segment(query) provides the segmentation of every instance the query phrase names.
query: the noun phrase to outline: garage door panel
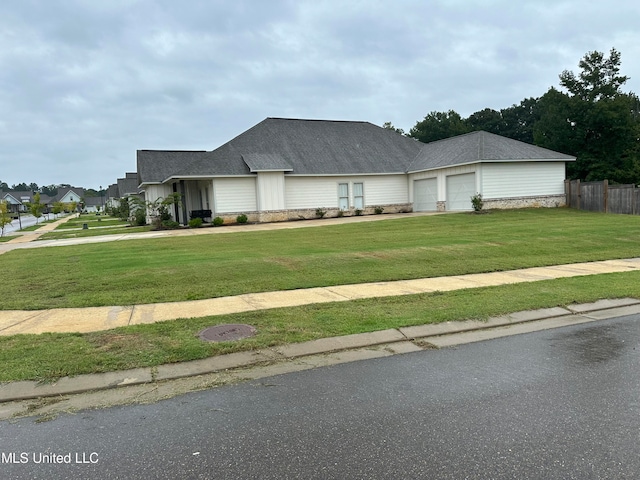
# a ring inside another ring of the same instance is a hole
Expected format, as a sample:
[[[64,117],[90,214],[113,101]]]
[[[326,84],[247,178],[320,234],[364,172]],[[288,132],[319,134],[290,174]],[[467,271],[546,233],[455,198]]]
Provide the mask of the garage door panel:
[[[428,179],[414,180],[414,211],[437,211],[437,178],[430,178]]]
[[[447,186],[447,210],[472,210],[471,197],[476,194],[475,187],[475,173],[470,173],[466,174],[448,176],[446,180]]]

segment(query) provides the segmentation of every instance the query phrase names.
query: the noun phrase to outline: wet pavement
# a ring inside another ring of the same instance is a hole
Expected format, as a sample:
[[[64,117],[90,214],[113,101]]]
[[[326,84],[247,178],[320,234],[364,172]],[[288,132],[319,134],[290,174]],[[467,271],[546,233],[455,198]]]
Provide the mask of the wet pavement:
[[[370,479],[394,478],[485,479],[541,478],[550,479],[635,479],[640,468],[637,441],[640,419],[640,315],[631,316],[438,349],[428,350],[281,375],[188,394],[154,404],[85,411],[40,423],[27,418],[1,423],[0,452],[26,453],[27,462],[1,465],[6,478],[151,478],[282,479],[297,478],[340,479],[347,478]],[[36,464],[32,459],[41,452],[78,455],[94,459],[96,463]]]

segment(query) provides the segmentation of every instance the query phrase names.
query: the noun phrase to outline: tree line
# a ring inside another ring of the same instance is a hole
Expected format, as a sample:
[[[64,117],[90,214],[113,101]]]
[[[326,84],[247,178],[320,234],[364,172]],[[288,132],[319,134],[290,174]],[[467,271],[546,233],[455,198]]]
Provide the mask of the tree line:
[[[55,197],[58,193],[58,189],[73,188],[70,184],[53,184],[45,186],[38,186],[38,184],[33,182],[28,184],[24,182],[9,186],[7,183],[0,180],[0,191],[7,192],[36,192],[51,197]],[[97,190],[90,188],[88,189],[84,189],[84,197],[97,197],[106,194],[107,189]]]
[[[464,118],[453,110],[442,112],[433,111],[419,121],[406,133],[387,122],[383,126],[423,142],[431,142],[474,131],[482,130],[575,156],[577,160],[566,165],[568,178],[594,181],[607,179],[617,183],[640,183],[640,100],[635,93],[621,91],[628,78],[620,74],[621,54],[613,47],[608,56],[601,52],[589,52],[579,61],[579,73],[566,70],[559,75],[560,89],[552,87],[539,98],[525,98],[518,104],[499,110],[486,108]]]

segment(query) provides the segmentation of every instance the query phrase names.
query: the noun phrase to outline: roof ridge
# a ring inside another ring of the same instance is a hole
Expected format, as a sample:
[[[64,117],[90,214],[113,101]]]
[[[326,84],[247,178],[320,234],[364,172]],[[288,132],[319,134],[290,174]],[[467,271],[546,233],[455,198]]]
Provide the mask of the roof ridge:
[[[266,120],[286,120],[291,121],[314,122],[322,122],[345,123],[371,123],[363,120],[343,120],[321,119],[298,118],[278,117],[267,117]]]
[[[160,149],[162,150],[156,149],[139,149],[136,151],[141,152],[162,152],[179,153],[183,153],[202,152],[207,152],[207,150],[172,150]],[[131,173],[136,173],[134,172],[128,172]]]

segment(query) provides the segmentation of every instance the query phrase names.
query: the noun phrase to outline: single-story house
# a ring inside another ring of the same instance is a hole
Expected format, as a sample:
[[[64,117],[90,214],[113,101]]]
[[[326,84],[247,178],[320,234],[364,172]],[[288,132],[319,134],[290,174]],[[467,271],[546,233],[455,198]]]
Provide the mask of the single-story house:
[[[8,203],[10,213],[27,212],[29,207],[27,205],[33,201],[33,192],[29,191],[12,191],[10,192],[0,192],[0,199]]]
[[[118,187],[117,182],[108,186],[105,197],[105,205],[111,208],[119,206],[119,202],[120,196]],[[136,176],[137,178],[137,173]]]
[[[104,197],[96,196],[97,197],[84,196],[84,211],[91,213],[102,212],[104,209]]]
[[[213,151],[175,151],[137,150],[137,174],[140,188],[149,202],[180,192],[184,202],[172,212],[177,221],[184,224],[193,216],[218,216],[231,219],[244,212],[251,221],[275,221],[316,217],[316,209],[324,209],[329,217],[341,212],[372,214],[377,206],[387,212],[414,211],[457,211],[472,210],[471,197],[479,192],[488,208],[509,208],[527,206],[558,206],[564,204],[565,164],[574,157],[486,132],[479,131],[426,144],[367,122],[268,118]]]

